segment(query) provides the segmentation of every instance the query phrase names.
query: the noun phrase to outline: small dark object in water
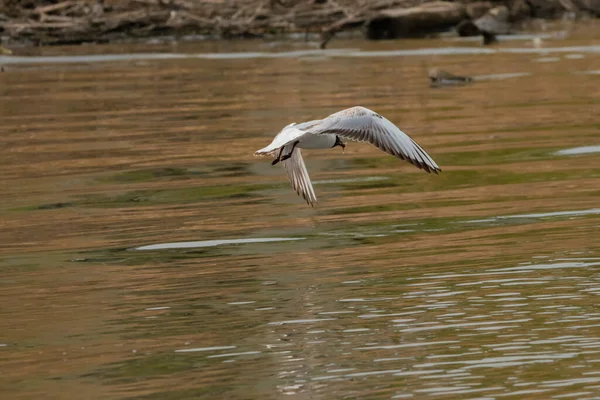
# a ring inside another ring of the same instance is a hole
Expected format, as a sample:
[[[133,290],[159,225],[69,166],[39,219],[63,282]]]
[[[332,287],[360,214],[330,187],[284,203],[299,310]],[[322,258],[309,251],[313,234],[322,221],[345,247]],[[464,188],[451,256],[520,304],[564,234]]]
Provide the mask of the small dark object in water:
[[[56,203],[46,204],[38,206],[38,209],[42,210],[55,209],[69,207],[73,206],[73,203],[64,202],[66,203],[58,202],[60,203]]]
[[[471,77],[455,75],[446,71],[441,70],[437,68],[430,69],[428,74],[431,81],[431,86],[434,87],[454,85],[463,85],[472,82],[473,80]]]
[[[333,31],[326,31],[321,34],[320,50],[321,49],[326,49],[326,47],[330,40],[335,36],[335,32]]]
[[[481,33],[480,29],[470,20],[463,20],[456,26],[456,30],[459,36],[463,37],[467,37],[476,36],[480,35]]]
[[[482,30],[483,41],[483,45],[489,45],[497,42],[498,40],[495,34],[489,32],[483,31]]]

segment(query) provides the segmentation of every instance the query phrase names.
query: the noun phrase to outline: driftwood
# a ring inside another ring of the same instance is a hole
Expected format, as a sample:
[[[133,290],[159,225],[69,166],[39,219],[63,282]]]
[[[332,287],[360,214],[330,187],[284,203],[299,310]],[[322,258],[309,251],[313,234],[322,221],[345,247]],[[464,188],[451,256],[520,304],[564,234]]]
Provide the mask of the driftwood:
[[[11,8],[11,14],[19,16],[0,23],[5,33],[12,38],[28,39],[41,43],[63,43],[110,40],[124,34],[131,36],[149,36],[153,34],[202,34],[220,37],[251,36],[262,36],[266,34],[309,30],[320,32],[344,19],[365,11],[364,7],[351,0],[331,0],[324,2],[317,0],[302,1],[286,0],[240,0],[234,1],[212,0],[79,0],[69,0],[61,2],[43,1],[34,9]]]
[[[473,81],[473,78],[467,76],[463,76],[455,75],[449,72],[437,68],[433,68],[428,71],[428,75],[430,79],[431,83],[431,87],[453,86],[460,85],[464,85]]]
[[[312,32],[321,34],[323,48],[336,32],[364,27],[367,37],[373,39],[418,36],[454,27],[461,21],[467,21],[478,27],[491,7],[503,3],[508,6],[510,23],[521,18],[545,16],[557,17],[566,12],[578,15],[584,13],[600,16],[600,0],[492,0],[482,1],[462,0],[447,2],[428,0],[63,0],[3,0],[0,4],[0,30],[11,39],[42,44],[101,42],[133,37],[196,34],[225,38],[234,37],[258,37],[289,32]]]
[[[394,9],[382,11],[370,19],[366,25],[366,36],[370,39],[387,39],[412,36],[420,36],[431,32],[445,30],[456,25],[462,20],[466,18],[466,9],[464,5],[460,3],[442,1],[438,1],[411,8],[403,9]]]

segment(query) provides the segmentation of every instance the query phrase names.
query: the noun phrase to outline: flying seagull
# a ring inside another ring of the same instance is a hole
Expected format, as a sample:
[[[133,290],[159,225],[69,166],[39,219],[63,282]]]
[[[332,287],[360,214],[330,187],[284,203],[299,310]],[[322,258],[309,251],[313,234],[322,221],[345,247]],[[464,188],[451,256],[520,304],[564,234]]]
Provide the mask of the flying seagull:
[[[345,149],[345,144],[341,139],[363,142],[369,142],[385,152],[408,162],[429,173],[438,173],[442,171],[435,162],[418,144],[387,119],[371,110],[364,107],[356,106],[333,114],[322,120],[315,120],[298,124],[294,123],[286,126],[274,139],[270,145],[255,152],[255,156],[271,154],[275,157],[272,165],[282,162],[287,172],[291,184],[295,191],[306,200],[309,205],[314,206],[317,199],[302,157],[300,148],[311,149],[325,149],[339,146]]]

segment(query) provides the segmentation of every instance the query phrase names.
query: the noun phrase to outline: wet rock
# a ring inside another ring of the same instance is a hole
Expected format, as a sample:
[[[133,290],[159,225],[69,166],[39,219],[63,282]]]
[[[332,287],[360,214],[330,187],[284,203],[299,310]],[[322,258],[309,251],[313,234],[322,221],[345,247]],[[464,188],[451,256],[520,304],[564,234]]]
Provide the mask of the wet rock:
[[[506,34],[510,32],[510,25],[508,21],[510,13],[506,6],[500,6],[492,9],[487,13],[473,22],[478,27],[480,31],[496,35],[501,34]]]
[[[443,31],[457,25],[459,22],[467,17],[466,8],[463,4],[441,1],[437,1],[410,8],[391,9],[380,12],[366,22],[365,29],[366,38],[374,40],[383,39],[390,39],[404,37],[415,37],[422,36],[429,33]]]
[[[600,0],[577,0],[575,2],[580,9],[581,10],[585,12],[587,12],[597,17],[600,17]]]
[[[483,31],[482,34],[482,43],[484,46],[493,44],[494,43],[498,42],[498,40],[495,34]]]
[[[566,15],[571,15],[592,14],[590,15],[600,16],[600,0],[514,0],[510,6],[511,20],[515,21],[530,17],[544,19],[554,19],[562,17]]]
[[[532,12],[531,8],[526,0],[514,0],[510,6],[510,20],[514,22],[515,21],[520,21],[528,18],[531,16]]]
[[[570,11],[574,12],[578,10],[573,8],[576,7],[574,3],[570,0],[526,0],[531,9],[531,16],[535,18],[546,18],[550,19],[557,18],[561,17],[564,13]],[[572,8],[571,10],[568,9]]]
[[[467,15],[470,19],[474,20],[481,17],[486,14],[489,10],[493,8],[493,4],[488,1],[482,1],[480,2],[470,3],[466,5],[466,11]]]
[[[506,6],[499,6],[491,9],[483,16],[473,21],[468,20],[464,20],[456,27],[457,33],[461,36],[473,36],[482,35],[484,45],[490,44],[496,42],[496,35],[510,33],[511,27],[509,22],[510,12]]]

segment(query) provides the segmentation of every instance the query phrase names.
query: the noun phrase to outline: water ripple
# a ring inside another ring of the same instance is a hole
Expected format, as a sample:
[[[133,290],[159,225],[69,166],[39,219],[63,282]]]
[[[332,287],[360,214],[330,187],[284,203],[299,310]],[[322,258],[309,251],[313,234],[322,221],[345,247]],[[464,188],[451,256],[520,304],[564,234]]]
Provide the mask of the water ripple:
[[[192,348],[175,350],[175,352],[180,353],[194,352],[215,351],[220,350],[233,349],[237,347],[235,346],[211,346],[213,347]]]
[[[148,245],[137,247],[132,250],[139,250],[137,251],[152,250],[182,249],[210,247],[224,245],[239,244],[262,243],[304,240],[304,238],[246,238],[248,239],[210,240],[202,241],[180,242],[167,243]]]
[[[600,146],[584,146],[580,147],[577,147],[568,149],[560,150],[554,153],[557,155],[575,155],[588,154],[599,153],[600,151]]]
[[[192,59],[223,60],[273,58],[298,58],[314,56],[343,57],[397,57],[439,55],[483,55],[499,53],[526,54],[579,53],[600,53],[600,45],[582,46],[546,47],[542,49],[525,47],[521,48],[500,48],[496,49],[473,47],[443,47],[378,51],[362,51],[353,49],[305,50],[278,52],[249,52],[227,53],[154,53],[120,54],[83,55],[63,56],[0,56],[0,64],[55,64],[78,63],[117,62],[126,62],[146,60],[171,60]]]

